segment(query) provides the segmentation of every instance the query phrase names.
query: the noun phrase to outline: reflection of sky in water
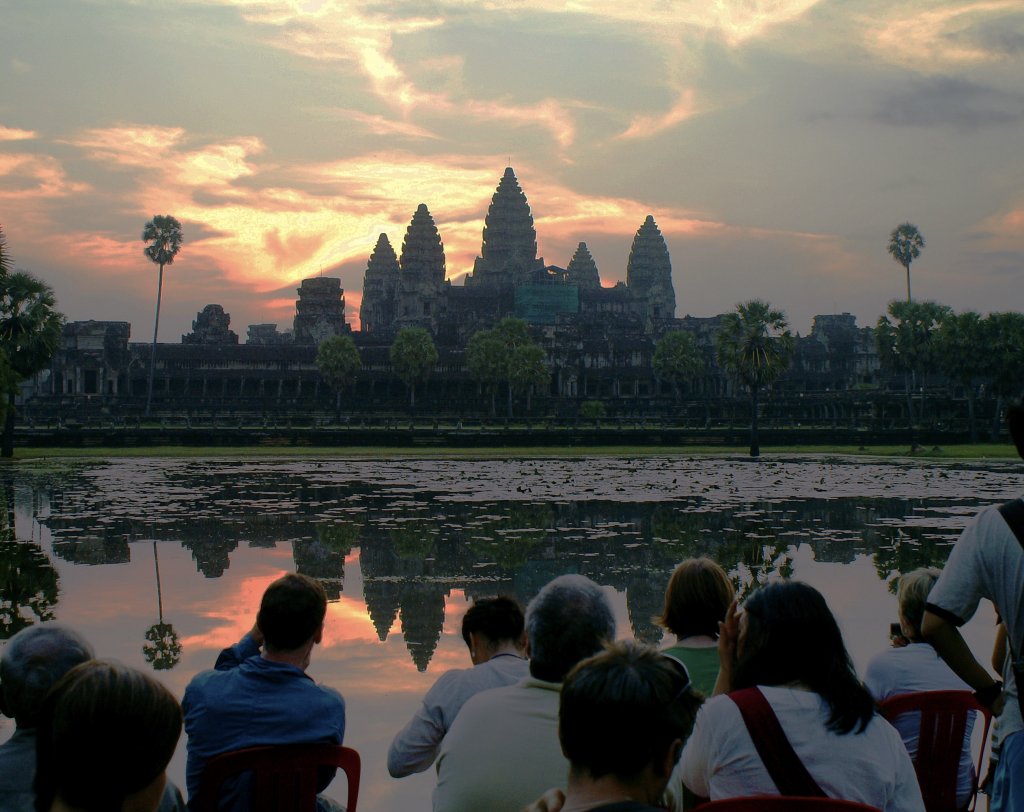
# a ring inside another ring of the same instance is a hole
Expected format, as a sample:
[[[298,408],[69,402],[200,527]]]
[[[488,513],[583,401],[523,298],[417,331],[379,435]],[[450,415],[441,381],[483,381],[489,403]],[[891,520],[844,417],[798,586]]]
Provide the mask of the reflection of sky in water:
[[[211,666],[217,651],[249,629],[265,585],[293,568],[322,580],[332,598],[323,645],[314,655],[311,675],[340,689],[348,699],[348,743],[361,751],[364,760],[363,799],[368,810],[428,808],[433,773],[396,781],[386,777],[385,752],[392,735],[410,717],[423,693],[443,670],[470,665],[458,628],[471,599],[501,591],[528,601],[552,576],[579,571],[607,586],[616,607],[621,635],[661,640],[649,618],[659,611],[667,577],[680,558],[708,553],[729,569],[742,590],[768,578],[791,574],[821,588],[839,618],[859,668],[884,644],[896,608],[886,582],[897,572],[944,560],[959,530],[979,505],[1001,501],[1019,490],[1019,464],[791,459],[663,458],[476,460],[150,460],[26,463],[2,473],[5,506],[15,505],[17,541],[0,542],[0,623],[5,638],[28,622],[51,616],[80,628],[104,655],[148,669],[142,652],[146,631],[159,621],[155,554],[159,560],[163,621],[172,625],[182,649],[177,666],[156,673],[180,696],[193,673]],[[991,611],[967,627],[968,640],[982,653],[992,645]],[[183,746],[172,764],[172,778],[183,780]]]

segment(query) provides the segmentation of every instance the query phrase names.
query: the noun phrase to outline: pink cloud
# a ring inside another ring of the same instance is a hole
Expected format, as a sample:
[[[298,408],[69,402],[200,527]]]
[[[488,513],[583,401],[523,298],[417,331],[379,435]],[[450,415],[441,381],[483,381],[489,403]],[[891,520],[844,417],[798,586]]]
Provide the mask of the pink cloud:
[[[37,138],[37,134],[33,131],[26,130],[8,127],[0,124],[0,142],[7,141],[29,140]]]

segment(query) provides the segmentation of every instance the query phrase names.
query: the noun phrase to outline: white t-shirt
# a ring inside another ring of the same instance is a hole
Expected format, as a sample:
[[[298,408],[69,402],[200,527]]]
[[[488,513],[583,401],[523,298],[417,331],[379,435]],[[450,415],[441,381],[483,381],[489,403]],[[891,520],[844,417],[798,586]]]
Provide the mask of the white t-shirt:
[[[863,732],[841,735],[828,730],[829,707],[817,693],[786,687],[759,687],[776,715],[786,737],[809,773],[829,797],[868,804],[888,812],[923,812],[924,806],[912,763],[900,736],[888,722],[876,715]],[[676,771],[683,784],[696,794],[713,800],[754,795],[778,795],[779,791],[767,771],[753,744],[738,707],[728,696],[716,696],[707,701],[698,713],[693,732],[686,744]],[[674,798],[682,797],[678,790],[670,792]]]
[[[891,648],[877,655],[867,666],[864,683],[877,701],[908,693],[942,690],[971,690],[938,655],[932,646],[923,642],[916,642],[900,648]],[[968,801],[972,791],[973,764],[970,744],[975,714],[969,714],[965,737],[964,749],[961,755],[957,781],[957,801],[961,806]],[[901,714],[893,723],[903,740],[912,759],[916,758],[920,728],[920,714]]]
[[[997,505],[983,510],[969,523],[954,546],[941,575],[928,597],[928,608],[958,625],[970,621],[983,597],[993,602],[1006,626],[1013,653],[1020,661],[1024,639],[1024,551],[998,510]],[[1000,734],[1003,738],[1023,728],[1015,682],[1007,668],[1004,711],[999,720]]]

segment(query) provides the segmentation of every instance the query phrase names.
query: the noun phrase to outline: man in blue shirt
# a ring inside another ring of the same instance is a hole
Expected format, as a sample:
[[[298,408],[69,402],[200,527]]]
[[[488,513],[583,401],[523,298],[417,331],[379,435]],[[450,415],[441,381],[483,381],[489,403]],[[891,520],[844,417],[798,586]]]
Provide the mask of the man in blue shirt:
[[[197,674],[186,689],[183,702],[188,751],[186,777],[191,806],[198,791],[203,770],[209,758],[222,753],[260,745],[342,743],[345,725],[345,705],[342,696],[332,688],[318,685],[305,673],[314,645],[321,643],[327,598],[319,582],[299,574],[288,574],[273,582],[264,593],[255,626],[239,643],[220,652],[214,670]],[[221,799],[221,810],[249,809],[245,785],[238,781]],[[321,782],[321,790],[330,782],[331,775]]]

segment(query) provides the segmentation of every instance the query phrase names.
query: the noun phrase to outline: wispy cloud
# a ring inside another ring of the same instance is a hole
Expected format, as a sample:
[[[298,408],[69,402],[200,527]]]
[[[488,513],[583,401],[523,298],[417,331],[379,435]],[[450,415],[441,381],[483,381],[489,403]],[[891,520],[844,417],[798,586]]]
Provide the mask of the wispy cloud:
[[[38,136],[34,131],[8,127],[0,124],[0,142],[7,141],[17,141],[34,139]]]
[[[663,132],[690,118],[697,113],[694,89],[686,89],[671,108],[662,114],[641,116],[634,117],[627,129],[615,138],[622,140],[641,138],[650,138]]]

